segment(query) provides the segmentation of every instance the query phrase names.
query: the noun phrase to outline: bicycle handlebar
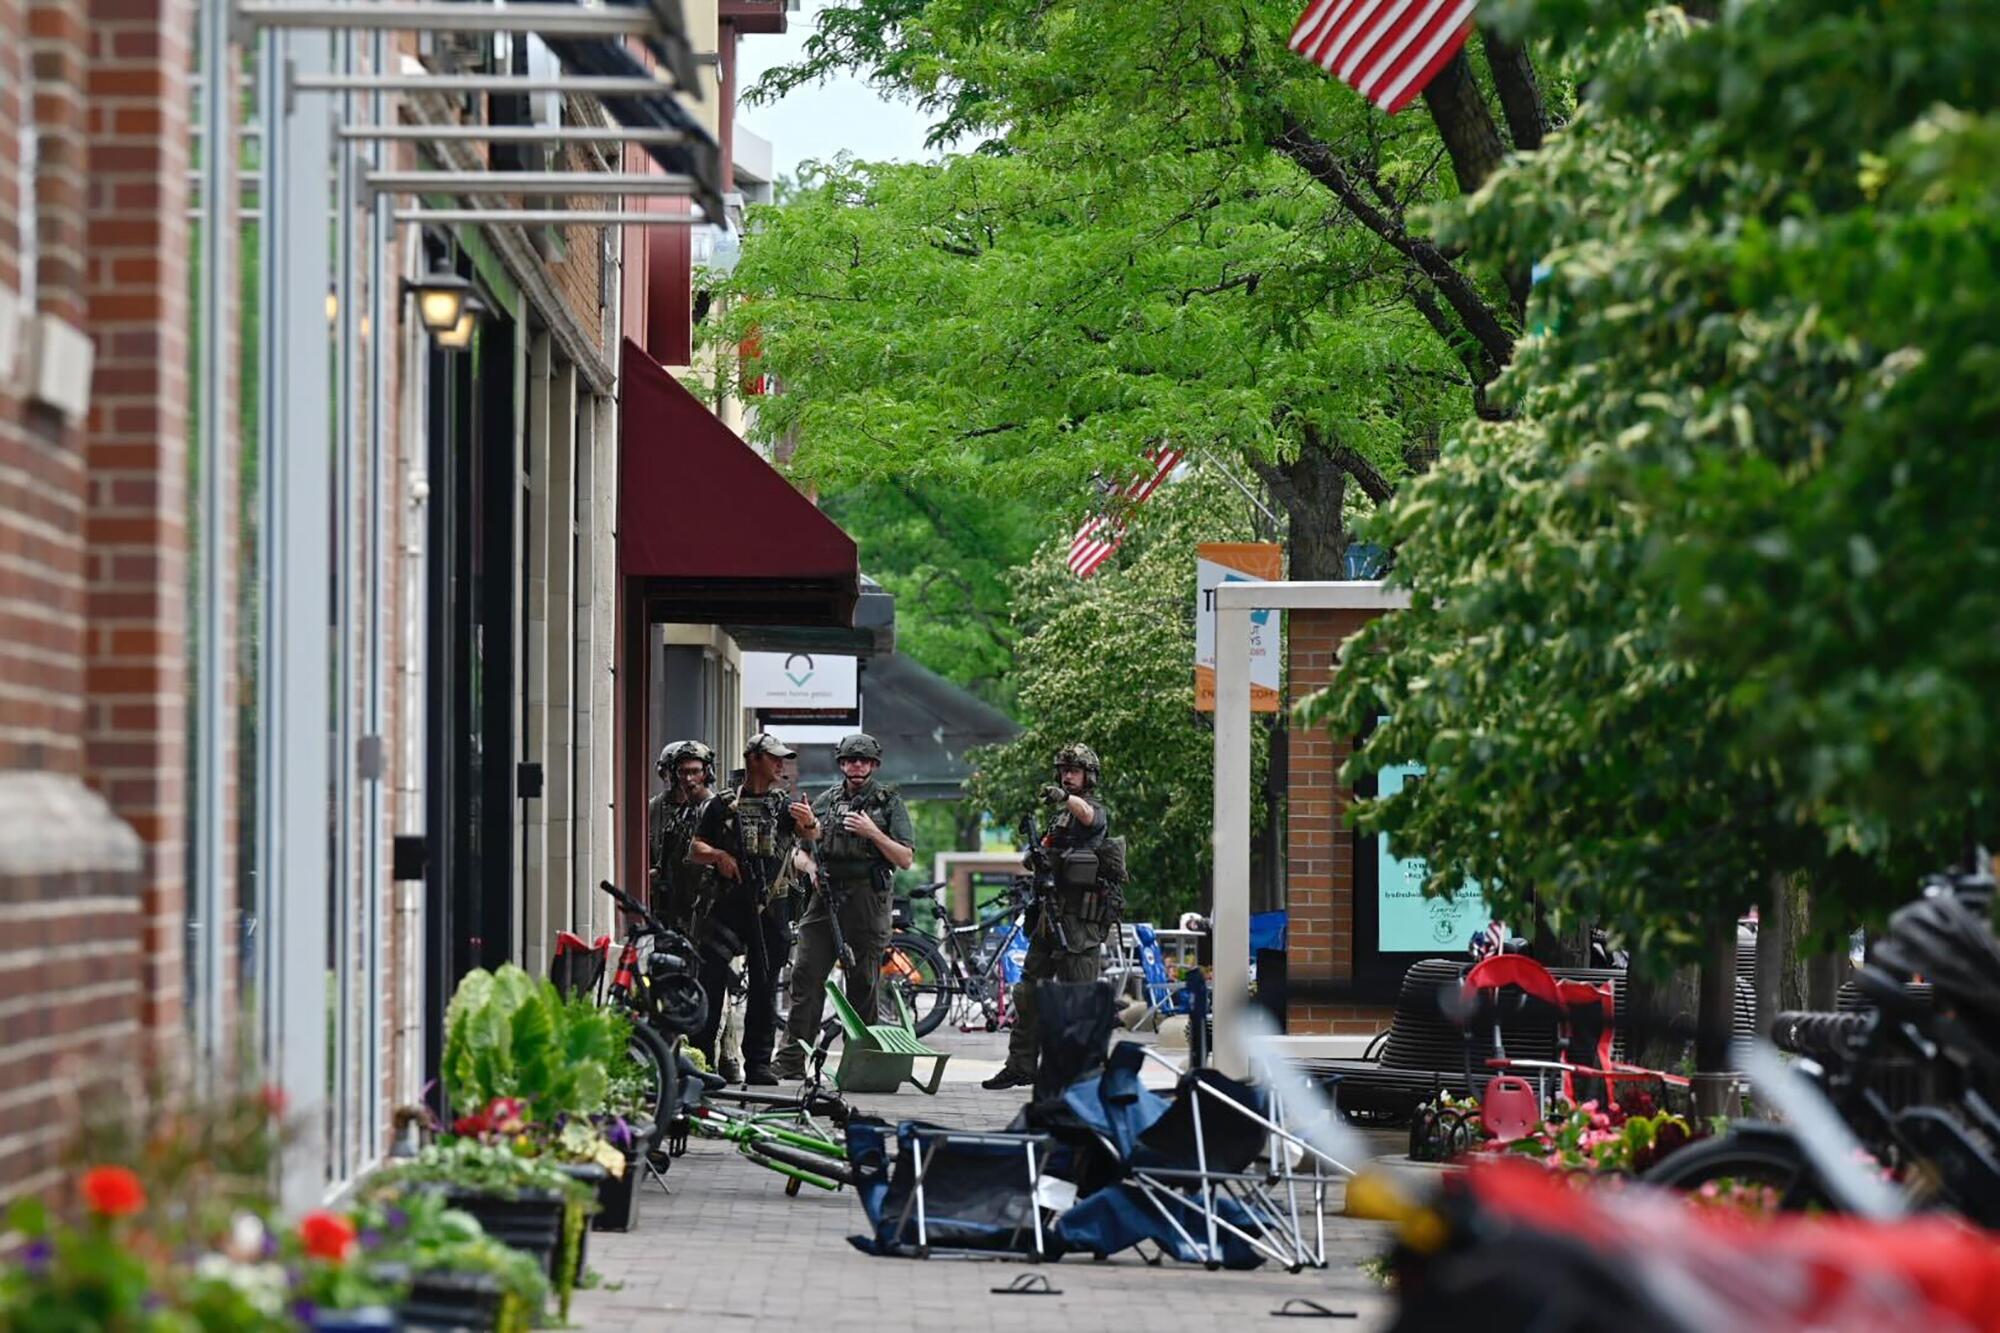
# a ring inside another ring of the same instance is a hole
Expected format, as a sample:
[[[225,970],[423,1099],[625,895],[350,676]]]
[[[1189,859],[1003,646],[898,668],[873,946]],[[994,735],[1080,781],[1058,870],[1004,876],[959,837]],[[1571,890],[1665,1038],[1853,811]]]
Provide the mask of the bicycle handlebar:
[[[669,933],[668,929],[651,911],[607,880],[600,882],[600,889],[608,894],[621,909],[636,918],[653,933],[662,934]]]

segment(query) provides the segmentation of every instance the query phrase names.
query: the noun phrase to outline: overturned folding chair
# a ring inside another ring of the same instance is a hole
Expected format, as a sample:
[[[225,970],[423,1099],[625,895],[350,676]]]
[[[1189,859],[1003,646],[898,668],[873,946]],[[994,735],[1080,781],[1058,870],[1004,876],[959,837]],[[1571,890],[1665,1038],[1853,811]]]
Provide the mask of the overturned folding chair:
[[[1053,1145],[1049,1135],[1033,1132],[959,1130],[915,1121],[902,1121],[891,1134],[885,1122],[858,1116],[847,1125],[847,1156],[856,1178],[856,1191],[870,1224],[869,1235],[850,1238],[855,1247],[876,1255],[1002,1259],[1029,1256],[1038,1259],[1052,1255],[1044,1213],[1068,1205],[1075,1193],[1044,1173]]]
[[[1104,1255],[1151,1241],[1164,1253],[1212,1268],[1253,1267],[1270,1260],[1292,1271],[1326,1264],[1324,1208],[1331,1173],[1350,1174],[1348,1167],[1327,1156],[1287,1127],[1283,1101],[1264,1088],[1243,1084],[1206,1068],[1182,1074],[1171,1100],[1141,1085],[1138,1074],[1147,1058],[1174,1065],[1136,1042],[1117,1046],[1101,1075],[1077,1082],[1064,1096],[1067,1107],[1123,1165],[1123,1179],[1090,1194],[1058,1218],[1052,1230],[1060,1245]]]
[[[906,1081],[927,1094],[935,1095],[950,1056],[926,1046],[915,1034],[913,1022],[898,987],[888,988],[898,1007],[898,1024],[867,1024],[835,981],[828,979],[825,986],[843,1030],[844,1039],[834,1081],[842,1093],[894,1093]],[[931,1060],[928,1082],[918,1080],[913,1073],[915,1060]]]

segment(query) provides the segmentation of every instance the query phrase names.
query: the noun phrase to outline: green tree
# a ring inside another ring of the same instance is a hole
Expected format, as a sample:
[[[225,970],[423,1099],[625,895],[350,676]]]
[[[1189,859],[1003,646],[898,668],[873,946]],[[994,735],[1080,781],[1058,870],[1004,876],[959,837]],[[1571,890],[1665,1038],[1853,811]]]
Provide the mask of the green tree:
[[[1496,38],[1453,61],[1427,96],[1433,114],[1385,118],[1284,47],[1294,7],[1271,0],[1127,4],[859,0],[825,10],[803,63],[769,77],[760,92],[773,96],[840,68],[858,69],[934,112],[939,142],[978,142],[976,152],[932,169],[825,164],[780,209],[763,212],[731,285],[740,300],[723,336],[758,330],[763,370],[783,383],[765,429],[795,433],[798,471],[829,489],[887,476],[1036,498],[1074,515],[1090,475],[1124,476],[1159,442],[1211,450],[1256,473],[1288,518],[1293,573],[1303,578],[1340,575],[1349,513],[1387,500],[1401,475],[1428,465],[1446,428],[1485,404],[1486,386],[1511,354],[1527,271],[1481,270],[1419,230],[1423,205],[1479,186],[1501,159],[1504,145],[1484,87],[1502,107],[1515,145],[1538,146],[1551,116],[1526,55]]]
[[[1034,809],[1037,789],[1052,780],[1051,759],[1060,745],[1078,740],[1098,751],[1104,765],[1100,791],[1112,815],[1111,830],[1128,839],[1128,917],[1162,921],[1202,905],[1211,860],[1212,732],[1206,716],[1193,710],[1195,547],[1201,541],[1245,540],[1253,536],[1249,507],[1225,478],[1198,469],[1158,491],[1145,508],[1147,522],[1134,525],[1120,561],[1081,581],[1066,568],[1067,538],[1051,541],[1018,573],[1015,594],[1017,677],[1024,731],[1014,743],[979,753],[974,797],[1005,824]],[[1253,778],[1261,783],[1266,751],[1259,731]]]
[[[1591,104],[1538,154],[1501,171],[1443,235],[1509,265],[1544,256],[1547,337],[1528,340],[1498,389],[1520,418],[1471,426],[1379,519],[1414,605],[1371,626],[1314,713],[1345,727],[1389,713],[1350,771],[1421,756],[1428,780],[1360,812],[1361,822],[1431,854],[1437,890],[1475,875],[1513,912],[1532,889],[1555,914],[1610,923],[1651,963],[1693,958],[1778,872],[1807,874],[1819,927],[1847,925],[1907,898],[1915,869],[1950,857],[1963,830],[1993,803],[1999,535],[1988,499],[1999,484],[1992,310],[2000,261],[1995,194],[2000,35],[1950,0],[1886,7],[1855,0],[1768,0],[1703,24],[1664,10],[1645,32],[1602,39]],[[1539,10],[1573,40],[1610,4],[1568,3]]]

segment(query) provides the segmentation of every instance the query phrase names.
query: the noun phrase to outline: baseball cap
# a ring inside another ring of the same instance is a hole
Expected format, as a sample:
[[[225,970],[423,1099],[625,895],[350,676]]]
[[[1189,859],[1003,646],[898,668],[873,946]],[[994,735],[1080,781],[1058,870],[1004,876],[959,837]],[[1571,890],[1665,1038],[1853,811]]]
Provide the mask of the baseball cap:
[[[764,731],[751,736],[745,745],[744,754],[762,753],[781,758],[788,758],[796,756],[796,751],[786,745],[770,732]]]

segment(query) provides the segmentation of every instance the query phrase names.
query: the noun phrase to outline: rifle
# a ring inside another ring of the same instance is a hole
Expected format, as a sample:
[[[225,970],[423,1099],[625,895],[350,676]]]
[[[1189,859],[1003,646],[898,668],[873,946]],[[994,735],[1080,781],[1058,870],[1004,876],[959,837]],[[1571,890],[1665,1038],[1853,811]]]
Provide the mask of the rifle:
[[[1026,846],[1025,861],[1029,874],[1015,878],[1030,920],[1030,934],[1046,919],[1052,924],[1060,947],[1067,953],[1069,945],[1057,903],[1054,862],[1040,835],[1034,815],[1031,811],[1023,816],[1018,827]]]
[[[845,895],[843,890],[836,890],[822,857],[815,860],[814,883],[826,908],[837,956],[843,968],[851,975],[855,966],[854,954],[846,938],[841,920],[841,909]]]

